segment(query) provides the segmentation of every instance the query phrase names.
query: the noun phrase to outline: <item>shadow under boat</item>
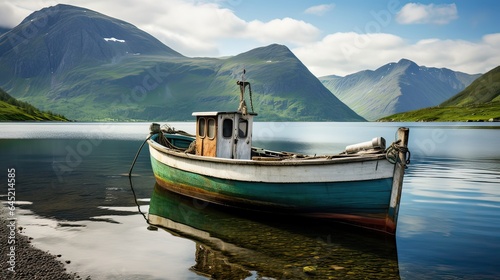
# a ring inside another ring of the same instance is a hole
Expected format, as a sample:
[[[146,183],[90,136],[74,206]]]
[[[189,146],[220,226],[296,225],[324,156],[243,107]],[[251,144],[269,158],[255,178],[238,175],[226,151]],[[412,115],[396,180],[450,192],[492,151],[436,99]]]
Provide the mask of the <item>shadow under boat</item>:
[[[195,273],[214,279],[238,279],[268,277],[279,279],[343,279],[347,277],[359,279],[363,278],[378,279],[400,279],[395,238],[363,231],[341,224],[318,220],[314,221],[281,215],[260,214],[235,210],[229,213],[219,206],[168,191],[156,184],[150,202],[148,217],[148,224],[162,228],[172,234],[196,241],[196,264],[191,268]]]

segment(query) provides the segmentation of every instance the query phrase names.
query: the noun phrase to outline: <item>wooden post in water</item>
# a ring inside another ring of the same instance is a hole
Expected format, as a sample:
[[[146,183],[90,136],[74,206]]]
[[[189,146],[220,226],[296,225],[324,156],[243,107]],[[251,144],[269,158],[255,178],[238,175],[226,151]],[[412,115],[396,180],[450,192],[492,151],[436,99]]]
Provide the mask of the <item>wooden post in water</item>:
[[[392,190],[389,210],[386,219],[386,227],[385,231],[392,234],[396,233],[397,222],[403,183],[404,176],[404,172],[407,164],[406,162],[407,158],[406,157],[408,149],[409,129],[410,128],[402,127],[397,130],[397,138],[399,141],[398,145],[400,148],[398,154],[398,159],[395,164],[395,168],[393,180]]]

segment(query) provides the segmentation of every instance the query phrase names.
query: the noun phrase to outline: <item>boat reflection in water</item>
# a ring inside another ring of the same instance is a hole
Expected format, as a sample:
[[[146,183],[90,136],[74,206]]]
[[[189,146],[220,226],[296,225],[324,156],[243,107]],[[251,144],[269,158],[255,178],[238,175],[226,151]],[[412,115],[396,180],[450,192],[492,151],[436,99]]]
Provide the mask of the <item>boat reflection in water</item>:
[[[219,206],[170,192],[156,185],[151,198],[148,219],[150,224],[160,227],[175,235],[196,241],[196,263],[191,269],[198,274],[215,279],[237,279],[269,277],[279,279],[346,279],[399,279],[396,243],[394,236],[378,235],[355,228],[329,222],[325,223],[267,214],[257,214],[253,212],[241,212],[234,210],[230,214]]]

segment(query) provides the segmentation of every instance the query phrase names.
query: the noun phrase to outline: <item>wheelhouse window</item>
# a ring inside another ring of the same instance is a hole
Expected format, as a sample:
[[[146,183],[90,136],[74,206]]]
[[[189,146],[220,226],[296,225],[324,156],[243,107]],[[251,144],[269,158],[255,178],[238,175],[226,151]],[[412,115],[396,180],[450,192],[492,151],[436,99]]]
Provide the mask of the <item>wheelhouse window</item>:
[[[238,137],[241,138],[245,138],[247,137],[248,129],[248,121],[246,120],[241,120],[240,118],[238,125]]]
[[[198,123],[198,134],[200,138],[204,138],[206,134],[206,119],[204,118],[199,118]]]
[[[209,118],[208,121],[208,130],[207,134],[209,139],[213,139],[215,138],[216,128],[216,120],[213,118]]]
[[[224,119],[223,122],[223,126],[222,131],[223,137],[227,138],[231,138],[232,137],[233,127],[233,120],[231,119]]]

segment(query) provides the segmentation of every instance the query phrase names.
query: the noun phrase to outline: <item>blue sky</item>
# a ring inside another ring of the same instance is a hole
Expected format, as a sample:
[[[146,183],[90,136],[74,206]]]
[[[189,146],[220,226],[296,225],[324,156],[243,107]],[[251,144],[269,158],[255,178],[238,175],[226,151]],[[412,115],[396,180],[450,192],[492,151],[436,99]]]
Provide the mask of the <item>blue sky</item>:
[[[459,39],[476,40],[481,39],[482,35],[489,33],[495,33],[500,31],[500,2],[496,0],[460,1],[376,1],[357,0],[343,1],[290,1],[280,0],[266,1],[260,0],[244,1],[234,0],[239,4],[231,6],[231,0],[223,6],[234,10],[237,15],[244,19],[249,21],[256,18],[265,21],[277,18],[290,17],[306,21],[318,27],[325,34],[339,32],[349,32],[357,29],[366,32],[374,31],[390,33],[416,40],[432,37],[451,39]],[[396,21],[396,15],[393,11],[399,12],[408,3],[418,3],[424,5],[456,5],[456,19],[452,20],[445,24],[401,24]],[[323,13],[314,14],[305,12],[308,8],[322,5],[329,6]],[[368,23],[373,20],[380,23],[378,29]],[[390,14],[389,18],[385,17]]]
[[[42,0],[0,0],[0,26],[13,27],[32,12],[47,6],[63,3],[88,8],[107,15],[127,21],[156,37],[168,46],[185,55],[194,57],[203,56],[216,57],[234,55],[258,47],[276,43],[288,46],[313,74],[320,76],[333,74],[342,76],[366,69],[375,69],[389,62],[395,62],[402,58],[410,59],[421,65],[432,67],[444,67],[468,73],[484,73],[500,64],[500,1],[492,0],[467,1],[463,0],[436,1],[364,0],[337,1],[251,0],[98,0],[68,0],[64,1]]]

